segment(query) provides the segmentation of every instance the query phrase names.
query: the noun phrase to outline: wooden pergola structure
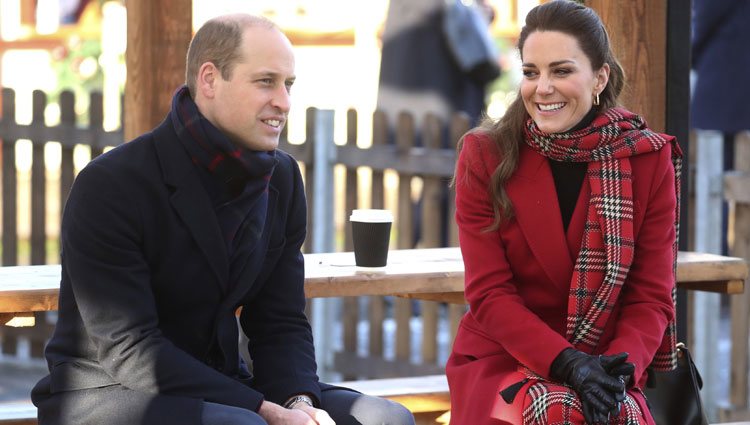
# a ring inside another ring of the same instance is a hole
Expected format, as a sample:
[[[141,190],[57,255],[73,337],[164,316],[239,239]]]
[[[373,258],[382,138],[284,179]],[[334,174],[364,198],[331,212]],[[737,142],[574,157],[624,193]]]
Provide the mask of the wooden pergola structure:
[[[585,3],[599,13],[608,29],[629,81],[623,101],[629,108],[642,114],[654,129],[676,135],[679,140],[687,140],[689,87],[690,0],[664,0],[625,2],[610,0],[586,0]],[[128,23],[126,63],[128,71],[125,94],[125,136],[126,140],[152,128],[166,115],[174,89],[184,82],[185,53],[192,35],[192,0],[164,0],[157,2],[146,0],[127,0]]]
[[[628,81],[622,100],[628,108],[643,115],[652,129],[675,135],[680,142],[687,158],[689,131],[689,93],[691,0],[657,0],[626,2],[614,0],[586,0],[585,4],[597,11],[607,27],[615,50],[625,71]],[[185,54],[192,35],[192,0],[127,0],[127,49],[126,56],[127,74],[124,113],[125,118],[124,127],[125,140],[129,140],[156,126],[168,113],[173,90],[184,82]],[[679,249],[687,249],[686,226],[683,226]],[[686,197],[684,195],[681,215],[683,222],[688,222]],[[685,324],[687,316],[685,308],[678,310],[678,321]],[[679,294],[678,305],[686,305],[685,294]],[[683,178],[682,193],[687,193],[687,178]],[[684,326],[679,335],[681,340],[686,340]]]

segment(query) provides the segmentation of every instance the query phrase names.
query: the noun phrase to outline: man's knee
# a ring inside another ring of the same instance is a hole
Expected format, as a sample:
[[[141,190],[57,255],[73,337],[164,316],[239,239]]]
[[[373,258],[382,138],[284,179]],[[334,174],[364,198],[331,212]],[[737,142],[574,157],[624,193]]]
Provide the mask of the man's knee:
[[[266,422],[257,414],[248,410],[237,407],[208,402],[204,402],[201,418],[202,425],[266,425]]]
[[[351,415],[356,421],[346,424],[339,424],[338,421],[336,425],[414,425],[414,418],[411,412],[402,405],[398,403],[382,398],[363,395],[353,405],[351,409]]]

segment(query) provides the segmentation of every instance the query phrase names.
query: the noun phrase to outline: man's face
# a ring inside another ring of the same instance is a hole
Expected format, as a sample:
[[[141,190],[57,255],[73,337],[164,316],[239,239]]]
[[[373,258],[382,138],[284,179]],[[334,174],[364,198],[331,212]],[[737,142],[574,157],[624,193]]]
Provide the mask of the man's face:
[[[290,106],[290,90],[295,78],[295,62],[291,44],[287,38],[278,30],[257,26],[245,30],[240,49],[241,53],[240,58],[232,68],[230,78],[225,81],[217,71],[214,88],[213,97],[209,99],[209,110],[202,113],[237,146],[256,151],[270,151],[277,148],[281,132],[286,122]]]

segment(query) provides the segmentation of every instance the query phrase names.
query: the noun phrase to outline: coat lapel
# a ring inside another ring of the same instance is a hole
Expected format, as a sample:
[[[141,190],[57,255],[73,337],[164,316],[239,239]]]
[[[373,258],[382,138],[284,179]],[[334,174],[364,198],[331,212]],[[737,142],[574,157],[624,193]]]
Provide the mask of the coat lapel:
[[[518,168],[506,187],[508,195],[514,207],[515,217],[534,255],[550,279],[558,285],[564,286],[569,284],[572,275],[573,265],[566,236],[563,230],[560,210],[551,170],[545,158],[524,145],[520,148]]]
[[[228,290],[228,277],[229,271],[228,256],[216,215],[212,208],[211,202],[203,187],[198,175],[195,171],[195,166],[175,135],[168,117],[155,131],[155,146],[163,172],[164,182],[173,189],[170,201],[176,213],[184,222],[209,263],[224,291]]]

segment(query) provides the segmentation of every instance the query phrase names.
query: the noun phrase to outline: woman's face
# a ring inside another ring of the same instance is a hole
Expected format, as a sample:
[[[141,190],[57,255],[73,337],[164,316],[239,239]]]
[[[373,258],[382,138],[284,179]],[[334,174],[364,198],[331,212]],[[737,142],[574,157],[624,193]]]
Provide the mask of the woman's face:
[[[573,36],[557,31],[535,31],[528,36],[522,49],[523,75],[520,92],[526,109],[540,130],[546,133],[559,133],[570,129],[580,122],[592,107],[594,97],[604,89],[608,80],[609,66],[605,63],[601,69],[593,70],[590,60],[581,49]]]

